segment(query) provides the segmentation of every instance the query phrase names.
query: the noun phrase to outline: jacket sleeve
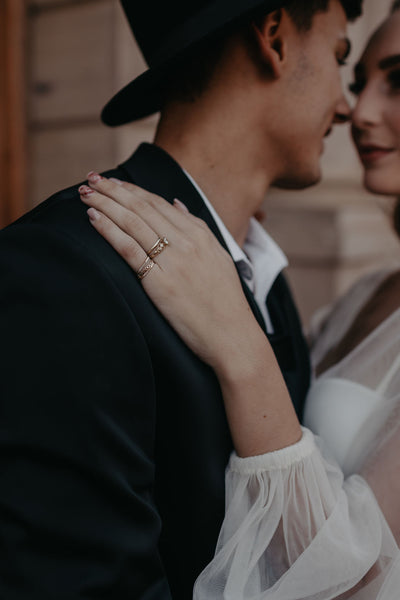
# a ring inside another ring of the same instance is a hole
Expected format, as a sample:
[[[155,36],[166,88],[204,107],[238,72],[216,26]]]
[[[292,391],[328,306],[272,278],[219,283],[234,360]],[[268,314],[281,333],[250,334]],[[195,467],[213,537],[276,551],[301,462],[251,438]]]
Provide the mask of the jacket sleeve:
[[[4,230],[0,235],[0,545],[0,597],[10,600],[70,600],[80,598],[170,600],[170,593],[157,548],[161,524],[152,494],[154,479],[153,449],[155,422],[155,393],[151,362],[147,346],[131,310],[107,273],[71,239],[46,227],[20,224]]]

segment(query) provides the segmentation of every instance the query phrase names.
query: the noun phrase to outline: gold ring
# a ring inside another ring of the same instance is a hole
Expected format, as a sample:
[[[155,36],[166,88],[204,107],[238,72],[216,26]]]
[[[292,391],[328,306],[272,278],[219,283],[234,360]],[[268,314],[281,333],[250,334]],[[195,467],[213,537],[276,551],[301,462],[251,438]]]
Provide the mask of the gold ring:
[[[160,254],[169,244],[169,243],[166,237],[162,237],[164,238],[159,238],[156,242],[150,249],[147,253],[149,258],[152,259],[156,256]]]
[[[154,266],[155,264],[153,260],[148,256],[137,272],[137,276],[139,280],[142,280],[149,272]]]

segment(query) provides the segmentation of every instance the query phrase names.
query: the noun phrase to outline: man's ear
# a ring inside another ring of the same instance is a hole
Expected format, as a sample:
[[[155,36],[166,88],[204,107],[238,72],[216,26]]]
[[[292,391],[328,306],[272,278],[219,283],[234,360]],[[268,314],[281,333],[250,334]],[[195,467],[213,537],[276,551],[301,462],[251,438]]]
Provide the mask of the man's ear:
[[[264,65],[264,68],[276,78],[280,76],[282,68],[286,60],[287,49],[286,47],[285,24],[286,13],[281,8],[274,11],[253,22],[252,25],[259,56]]]

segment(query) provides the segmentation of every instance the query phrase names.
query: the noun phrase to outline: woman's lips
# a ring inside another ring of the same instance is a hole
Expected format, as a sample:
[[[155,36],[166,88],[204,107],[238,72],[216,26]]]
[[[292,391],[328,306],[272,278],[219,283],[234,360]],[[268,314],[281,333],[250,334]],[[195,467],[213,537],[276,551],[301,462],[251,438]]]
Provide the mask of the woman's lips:
[[[361,145],[363,146],[358,146],[358,150],[361,160],[365,164],[372,164],[386,157],[391,154],[395,150],[392,148],[387,148],[379,146],[371,145]]]

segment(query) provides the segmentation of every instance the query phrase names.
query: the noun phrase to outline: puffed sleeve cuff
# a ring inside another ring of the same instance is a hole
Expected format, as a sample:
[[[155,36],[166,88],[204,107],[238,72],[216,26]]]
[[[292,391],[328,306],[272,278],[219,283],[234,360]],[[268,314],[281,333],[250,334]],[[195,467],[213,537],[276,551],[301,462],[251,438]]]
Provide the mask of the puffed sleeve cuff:
[[[301,440],[293,445],[271,453],[247,458],[232,455],[226,474],[226,511],[214,558],[197,580],[193,600],[319,600],[338,597],[362,582],[362,589],[357,592],[356,600],[393,600],[390,590],[397,589],[400,584],[400,559],[398,547],[370,488],[362,477],[354,475],[345,481],[339,466],[326,451],[321,440],[304,428]],[[389,595],[380,593],[383,587],[389,590]]]
[[[282,449],[260,455],[243,458],[239,457],[236,453],[232,453],[229,464],[230,471],[246,475],[251,475],[259,472],[285,469],[302,461],[316,451],[316,446],[313,434],[306,428],[302,427],[302,437],[298,442]]]

